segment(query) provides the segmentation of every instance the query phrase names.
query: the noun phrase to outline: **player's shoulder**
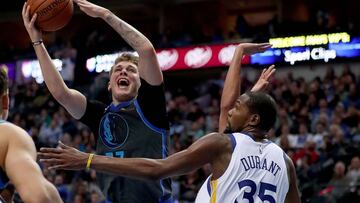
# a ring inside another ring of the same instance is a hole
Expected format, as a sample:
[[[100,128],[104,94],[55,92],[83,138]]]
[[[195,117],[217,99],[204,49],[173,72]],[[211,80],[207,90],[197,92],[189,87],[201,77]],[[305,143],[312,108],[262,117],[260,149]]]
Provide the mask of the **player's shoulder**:
[[[26,143],[31,142],[32,139],[31,138],[26,131],[19,127],[11,123],[7,122],[0,124],[0,130],[2,139],[5,139],[9,141],[13,141],[15,143],[24,142]]]
[[[232,134],[230,134],[214,132],[207,135],[207,138],[216,146],[218,146],[222,149],[228,151],[228,148],[231,152],[233,149],[234,140]]]

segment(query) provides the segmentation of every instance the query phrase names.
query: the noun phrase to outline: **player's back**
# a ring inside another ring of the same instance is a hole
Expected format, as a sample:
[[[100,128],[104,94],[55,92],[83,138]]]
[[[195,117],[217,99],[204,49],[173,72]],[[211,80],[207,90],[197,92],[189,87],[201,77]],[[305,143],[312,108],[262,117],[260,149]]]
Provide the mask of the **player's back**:
[[[264,202],[268,203],[283,203],[289,188],[289,183],[284,155],[282,149],[272,142],[265,140],[262,142],[255,142],[251,136],[240,133],[234,133],[230,135],[233,145],[233,153],[229,164],[223,175],[216,180],[211,180],[211,176],[207,179],[200,190],[196,199],[196,203],[213,202],[225,203],[244,202],[251,202],[260,203]]]

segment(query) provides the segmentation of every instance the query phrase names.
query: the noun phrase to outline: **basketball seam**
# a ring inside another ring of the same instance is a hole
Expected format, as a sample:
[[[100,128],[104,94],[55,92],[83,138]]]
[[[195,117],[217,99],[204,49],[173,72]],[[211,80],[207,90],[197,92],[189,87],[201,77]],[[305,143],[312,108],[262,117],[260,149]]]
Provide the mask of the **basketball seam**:
[[[33,10],[35,11],[42,5],[47,1],[45,0],[41,3],[40,3],[38,7],[35,7],[37,8]],[[36,13],[38,12],[33,12]]]
[[[69,4],[71,0],[68,0],[67,4],[62,8],[64,9],[62,9],[52,16],[55,17],[56,16],[65,9],[66,9]],[[50,18],[42,21],[39,21],[39,23],[43,23],[53,19],[54,18]]]

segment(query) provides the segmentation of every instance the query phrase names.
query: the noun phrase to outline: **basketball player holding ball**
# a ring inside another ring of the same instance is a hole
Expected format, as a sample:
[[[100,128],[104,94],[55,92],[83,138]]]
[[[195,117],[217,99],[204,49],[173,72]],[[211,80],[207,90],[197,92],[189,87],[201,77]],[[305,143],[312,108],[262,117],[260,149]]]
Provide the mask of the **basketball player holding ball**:
[[[37,18],[40,14],[31,15],[31,9],[28,3],[24,5],[23,19],[41,67],[45,82],[49,90],[56,100],[74,117],[90,127],[97,139],[96,154],[112,157],[138,157],[162,159],[167,156],[168,131],[169,125],[166,114],[166,105],[164,93],[163,76],[157,60],[156,53],[152,44],[144,35],[106,9],[84,0],[74,0],[83,12],[92,17],[101,18],[113,28],[139,55],[125,54],[119,57],[111,69],[108,88],[112,96],[112,104],[106,105],[98,101],[90,101],[81,93],[67,87],[55,67],[42,41],[42,34],[37,25]],[[145,182],[124,177],[98,173],[97,177],[99,185],[107,199],[107,202],[137,203],[150,202],[172,202],[170,178],[165,179]],[[57,24],[54,20],[48,24]]]

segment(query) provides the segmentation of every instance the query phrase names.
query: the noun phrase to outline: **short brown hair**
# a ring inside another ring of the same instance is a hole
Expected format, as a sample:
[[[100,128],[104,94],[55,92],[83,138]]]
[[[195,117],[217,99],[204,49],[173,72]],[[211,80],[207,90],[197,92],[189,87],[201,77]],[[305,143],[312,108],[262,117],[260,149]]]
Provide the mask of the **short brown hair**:
[[[7,93],[8,87],[8,81],[7,72],[4,70],[6,69],[0,68],[0,96],[5,95],[3,94]]]
[[[112,66],[110,71],[109,73],[110,77],[116,64],[120,63],[118,62],[127,61],[133,63],[137,66],[138,66],[139,61],[139,57],[129,52],[124,52],[126,53],[123,53],[118,57],[116,59],[113,66]]]

